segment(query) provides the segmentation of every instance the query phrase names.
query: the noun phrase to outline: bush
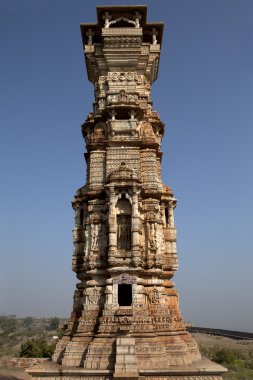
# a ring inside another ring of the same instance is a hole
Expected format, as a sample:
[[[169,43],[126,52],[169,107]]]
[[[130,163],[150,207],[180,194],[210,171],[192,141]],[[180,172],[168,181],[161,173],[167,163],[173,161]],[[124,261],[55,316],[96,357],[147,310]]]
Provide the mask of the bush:
[[[216,348],[214,351],[212,356],[211,359],[217,363],[221,363],[219,364],[225,363],[240,366],[244,366],[244,362],[241,357],[240,352],[238,352],[235,350],[231,350],[223,348]]]
[[[50,319],[50,323],[48,329],[51,330],[57,330],[59,328],[60,320],[59,318],[55,317],[54,317]]]
[[[17,326],[17,322],[15,316],[3,316],[1,317],[0,318],[0,330],[2,330],[2,333],[7,335],[14,332],[15,331]]]
[[[29,339],[21,344],[20,355],[18,356],[23,357],[44,358],[51,357],[53,353],[55,348],[55,344],[47,344],[46,340],[40,339]]]
[[[25,317],[23,320],[23,326],[26,328],[30,328],[33,323],[33,317]]]

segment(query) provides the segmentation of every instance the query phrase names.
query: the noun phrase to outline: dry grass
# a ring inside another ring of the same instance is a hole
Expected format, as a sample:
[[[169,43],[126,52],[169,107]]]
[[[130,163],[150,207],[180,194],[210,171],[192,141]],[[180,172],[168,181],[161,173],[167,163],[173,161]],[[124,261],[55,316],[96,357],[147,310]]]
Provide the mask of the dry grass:
[[[253,380],[253,340],[236,340],[224,337],[215,336],[198,333],[192,334],[197,341],[200,348],[202,355],[206,356],[210,359],[215,361],[220,364],[221,364],[229,370],[227,374],[223,375],[225,380]]]

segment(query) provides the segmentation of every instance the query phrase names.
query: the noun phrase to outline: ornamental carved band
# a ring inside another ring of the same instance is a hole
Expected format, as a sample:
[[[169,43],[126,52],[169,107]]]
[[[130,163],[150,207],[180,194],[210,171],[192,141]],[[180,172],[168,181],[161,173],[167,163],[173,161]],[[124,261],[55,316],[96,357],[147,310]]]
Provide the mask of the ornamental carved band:
[[[74,379],[106,380],[112,378],[131,379],[145,379],[218,380],[225,369],[206,360],[202,360],[196,343],[186,329],[179,309],[177,292],[171,279],[178,268],[176,245],[176,230],[174,224],[174,211],[176,200],[170,187],[164,184],[161,177],[161,163],[162,157],[161,144],[164,133],[164,124],[152,106],[151,95],[151,85],[157,78],[163,30],[163,23],[148,23],[146,19],[147,6],[99,6],[97,10],[97,24],[80,24],[88,78],[93,83],[95,97],[92,110],[81,127],[86,146],[86,183],[76,193],[72,204],[75,211],[75,224],[73,232],[74,248],[72,267],[79,281],[75,289],[73,310],[64,328],[64,335],[58,343],[51,363],[44,369],[30,369],[29,373],[38,378],[58,379],[57,370],[63,380]]]

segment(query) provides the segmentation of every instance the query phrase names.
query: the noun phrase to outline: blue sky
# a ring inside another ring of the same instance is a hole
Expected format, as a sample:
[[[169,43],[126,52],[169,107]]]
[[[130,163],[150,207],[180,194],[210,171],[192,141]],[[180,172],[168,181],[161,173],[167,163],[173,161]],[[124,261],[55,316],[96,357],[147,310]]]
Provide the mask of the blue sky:
[[[253,331],[253,304],[252,300],[253,280],[252,236],[253,226],[252,174],[253,142],[253,2],[249,0],[147,0],[149,21],[164,21],[165,26],[158,80],[153,86],[152,96],[154,106],[167,126],[163,143],[163,181],[172,186],[178,202],[175,219],[178,232],[179,270],[174,279],[180,296],[181,309],[185,320],[201,326]],[[84,145],[79,127],[92,107],[93,89],[87,78],[83,56],[79,23],[96,21],[96,5],[145,3],[137,1],[101,1],[97,3],[86,0],[0,0],[0,39],[1,53],[0,76],[0,132],[1,198],[0,221],[1,225],[0,312],[27,316],[69,316],[71,309],[76,275],[71,272],[73,213],[70,202],[77,188],[83,185],[85,180]]]

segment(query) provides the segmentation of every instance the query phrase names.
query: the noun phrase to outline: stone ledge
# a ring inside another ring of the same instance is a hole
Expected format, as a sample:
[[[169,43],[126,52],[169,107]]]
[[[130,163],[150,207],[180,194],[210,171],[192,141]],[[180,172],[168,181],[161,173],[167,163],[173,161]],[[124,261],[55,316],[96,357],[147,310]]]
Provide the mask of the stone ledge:
[[[113,371],[107,370],[88,370],[78,367],[63,367],[55,363],[49,362],[47,361],[41,362],[33,367],[26,370],[27,374],[28,373],[38,380],[40,379],[55,380],[79,380],[83,379],[90,380],[115,380],[119,379],[130,380],[179,380],[222,380],[222,374],[228,371],[227,369],[207,359],[203,359],[194,364],[186,366],[179,366],[171,367],[166,370],[140,370],[135,373],[126,373],[121,375],[120,373],[113,375]]]
[[[169,376],[173,375],[196,376],[209,376],[218,375],[220,376],[229,370],[226,368],[207,359],[204,358],[199,361],[190,365],[180,366],[171,366],[167,369],[163,369],[159,370],[155,369],[153,370],[151,369],[139,370],[139,376]]]
[[[99,376],[104,376],[100,379],[107,379],[107,376],[112,376],[112,371],[109,370],[89,369],[88,370],[81,367],[62,367],[61,365],[51,362],[42,363],[30,368],[26,368],[26,372],[36,378],[47,378],[52,377],[58,380],[58,377],[62,378],[66,377],[67,378],[75,378],[79,377],[86,378],[93,376],[100,378]]]

